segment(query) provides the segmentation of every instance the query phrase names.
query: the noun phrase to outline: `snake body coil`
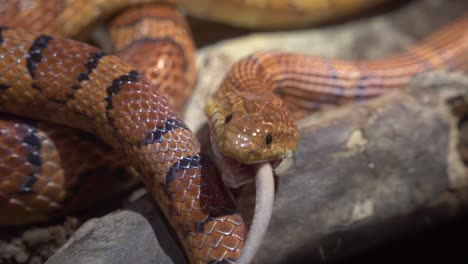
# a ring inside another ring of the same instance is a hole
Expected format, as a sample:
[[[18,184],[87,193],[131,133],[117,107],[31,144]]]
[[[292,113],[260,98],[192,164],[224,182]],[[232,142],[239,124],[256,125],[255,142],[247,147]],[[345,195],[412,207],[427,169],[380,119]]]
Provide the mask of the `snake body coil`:
[[[242,219],[236,212],[234,207],[216,176],[216,172],[210,168],[200,154],[199,143],[167,101],[152,84],[131,67],[115,56],[102,54],[98,49],[71,40],[42,35],[31,34],[24,31],[2,27],[0,33],[0,111],[37,119],[49,121],[81,129],[92,133],[125,155],[129,163],[140,172],[146,185],[160,206],[181,240],[192,262],[207,262],[212,260],[237,259],[240,254],[246,232]]]
[[[207,159],[201,155],[198,141],[181,120],[175,109],[181,110],[184,100],[171,96],[163,97],[160,91],[167,95],[189,95],[191,90],[179,90],[178,86],[190,87],[194,80],[194,73],[192,57],[193,45],[182,39],[185,31],[178,26],[185,23],[164,11],[155,18],[139,9],[127,17],[115,19],[115,27],[111,30],[118,56],[106,55],[96,48],[57,36],[74,36],[86,29],[92,22],[130,4],[149,2],[144,0],[107,1],[103,0],[85,1],[78,0],[69,2],[51,1],[28,1],[29,5],[22,5],[22,1],[0,1],[0,22],[8,26],[0,27],[0,112],[53,122],[89,132],[120,152],[113,159],[118,162],[125,155],[125,164],[129,164],[139,172],[148,188],[179,237],[192,263],[233,261],[239,258],[245,241],[247,228],[221,183],[215,169]],[[216,123],[223,127],[216,140],[222,151],[227,150],[230,158],[246,163],[279,159],[295,147],[298,135],[291,113],[279,111],[274,116],[269,108],[253,102],[258,98],[267,98],[268,102],[259,104],[300,109],[306,112],[328,105],[340,104],[356,99],[373,97],[402,86],[414,75],[425,70],[441,69],[466,71],[468,18],[463,18],[402,55],[375,62],[349,62],[320,59],[282,52],[260,53],[251,56],[235,65],[209,108],[218,115]],[[16,148],[0,149],[2,155],[7,155],[11,149],[25,153],[25,143],[29,148],[23,165],[13,169],[0,168],[0,203],[23,208],[46,207],[46,211],[55,209],[58,201],[67,196],[57,185],[57,178],[44,179],[37,176],[36,165],[45,165],[37,157],[48,147],[37,142],[42,136],[33,133],[38,126],[34,124],[24,125],[5,123],[9,131],[18,138],[15,142],[8,140],[2,141]],[[276,26],[310,22],[318,18],[309,15],[317,11],[323,14],[322,18],[346,13],[381,1],[355,1],[354,6],[345,1],[335,1],[335,9],[319,5],[333,1],[272,1],[269,5],[262,1],[219,1],[209,9],[205,5],[214,1],[174,1],[193,14],[206,15],[208,11],[214,19],[231,19],[233,23],[254,26]],[[257,113],[265,109],[269,119],[279,116],[279,121],[261,118],[264,122],[260,128],[253,124],[239,142],[253,142],[229,149],[222,144],[238,131],[237,120],[246,113]],[[161,28],[135,35],[128,40],[122,37],[132,35],[129,25],[141,24],[150,30],[155,24],[162,24]],[[22,206],[17,197],[35,193],[30,200],[32,207]],[[246,91],[250,93],[249,103],[237,101],[237,93]],[[247,6],[249,10],[244,18],[235,11],[224,16],[226,10],[238,10]],[[157,47],[161,54],[147,64],[141,59],[153,54]],[[288,10],[283,19],[271,20],[272,13]],[[24,26],[26,20],[29,32],[38,32],[51,35],[32,34],[15,28]],[[286,95],[285,106],[271,91]],[[242,106],[243,114],[234,111],[230,106]],[[3,163],[10,165],[18,161],[13,159]],[[41,166],[45,170],[53,170],[51,166]],[[47,12],[35,13],[39,7]],[[226,107],[221,102],[228,98]],[[77,17],[76,10],[83,11]],[[158,70],[167,66],[166,71]]]
[[[251,28],[274,28],[295,27],[324,21],[352,14],[358,11],[381,4],[384,0],[295,0],[206,0],[75,0],[71,1],[57,0],[42,1],[38,0],[0,0],[0,15],[3,21],[11,21],[12,25],[20,27],[27,24],[31,32],[39,32],[64,36],[75,36],[97,20],[110,16],[117,10],[121,10],[133,5],[148,3],[171,3],[187,11],[190,15],[239,26]]]
[[[411,78],[420,73],[433,70],[460,71],[465,73],[468,69],[468,16],[464,16],[451,24],[440,30],[406,51],[387,58],[375,61],[360,61],[354,62],[335,60],[285,52],[260,52],[247,57],[234,64],[207,107],[207,113],[210,118],[215,152],[227,158],[222,172],[230,174],[223,178],[235,178],[239,170],[229,173],[231,161],[248,164],[282,159],[295,149],[299,135],[294,125],[294,116],[298,118],[312,112],[329,107],[374,97],[402,88]]]

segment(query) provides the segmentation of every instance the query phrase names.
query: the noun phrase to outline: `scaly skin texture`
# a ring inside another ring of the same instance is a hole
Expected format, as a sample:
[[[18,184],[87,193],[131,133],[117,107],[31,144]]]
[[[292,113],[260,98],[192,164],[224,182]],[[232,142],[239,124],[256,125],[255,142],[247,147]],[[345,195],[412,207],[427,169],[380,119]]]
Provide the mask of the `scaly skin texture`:
[[[67,1],[63,0],[50,0],[46,1],[38,0],[23,1],[19,0],[0,0],[0,15],[3,21],[9,21],[12,26],[20,27],[27,23],[30,27],[30,32],[37,32],[67,36],[75,36],[97,20],[110,15],[131,5],[154,2],[159,3],[172,3],[185,10],[190,14],[198,17],[249,28],[274,28],[295,27],[324,21],[351,14],[363,9],[371,7],[384,2],[384,0],[274,0],[267,1],[263,0],[199,0],[195,1],[191,0],[80,0]]]
[[[209,164],[201,162],[198,143],[168,103],[151,84],[131,67],[115,57],[101,54],[94,48],[67,40],[31,34],[16,30],[3,28],[0,35],[0,110],[35,118],[41,118],[89,131],[115,147],[130,159],[130,163],[142,174],[146,184],[177,232],[192,262],[202,262],[237,259],[242,249],[246,228]],[[129,4],[147,1],[73,1],[68,2],[42,1],[27,1],[30,6],[20,4],[16,1],[0,1],[0,18],[7,24],[15,27],[25,25],[30,31],[60,35],[73,36],[87,28],[96,20],[109,15],[116,9],[121,9]],[[225,1],[218,1],[212,9],[204,8],[200,1],[192,11],[189,4],[184,8],[195,14],[209,10],[215,19],[228,18],[235,24],[237,18],[246,25],[265,26],[276,26],[310,22],[321,16],[309,19],[309,11],[328,1],[310,1],[311,6],[301,7],[298,2],[280,2],[267,6],[261,1],[238,1],[240,8],[249,7],[242,16]],[[363,1],[347,6],[348,1],[333,1],[338,4],[332,8],[316,9],[324,17],[347,13],[355,7],[371,5],[377,1]],[[161,54],[177,54],[185,51],[185,47],[173,48],[168,45],[167,52]],[[256,9],[267,10],[260,16],[249,12]],[[46,10],[45,14],[29,8],[36,6]],[[175,60],[174,68],[180,68],[185,62]],[[182,82],[189,83],[190,77],[184,73],[179,73],[187,79]],[[149,72],[145,76],[168,76]],[[167,82],[160,81],[159,88],[163,89]],[[147,50],[152,49],[147,43],[141,46]],[[132,50],[131,43],[122,47]],[[177,77],[171,80],[175,83],[182,78]],[[276,18],[275,12],[285,14]],[[283,7],[289,8],[290,14],[284,11]],[[136,68],[140,62],[132,61]],[[329,66],[325,63],[318,67]],[[229,10],[228,14],[221,10]]]
[[[135,67],[145,77],[153,83],[168,100],[171,106],[175,108],[178,112],[182,112],[188,98],[192,93],[196,77],[194,56],[195,48],[189,28],[183,16],[171,6],[147,5],[141,7],[129,9],[111,21],[109,29],[110,37],[114,46],[115,54]]]
[[[192,263],[238,259],[246,233],[246,228],[209,162],[202,159],[198,142],[168,103],[160,94],[158,88],[165,90],[192,85],[194,80],[193,59],[193,46],[180,26],[180,17],[174,19],[172,11],[161,9],[155,13],[149,8],[134,10],[115,20],[112,34],[120,55],[149,50],[163,55],[146,65],[135,59],[132,64],[142,67],[151,79],[154,85],[117,57],[103,54],[95,48],[69,40],[41,35],[35,35],[13,29],[2,28],[0,42],[0,111],[50,121],[85,130],[94,134],[113,147],[125,157],[117,162],[132,165],[141,174],[146,185],[153,195],[181,240]],[[4,192],[14,196],[8,201],[14,201],[22,187],[31,183],[33,206],[44,214],[48,213],[39,202],[50,211],[55,209],[65,195],[59,184],[60,175],[52,173],[49,178],[36,177],[33,182],[28,174],[8,180],[2,180],[3,185],[11,188]],[[144,26],[148,31],[133,35],[130,40],[122,38],[132,26],[154,24],[155,20],[162,21],[160,29]],[[25,137],[16,132],[20,146],[24,148]],[[30,170],[35,161],[30,159],[25,162],[25,167]],[[50,163],[44,160],[41,171],[45,172]],[[55,200],[51,202],[42,199],[45,193]],[[133,23],[131,18],[138,18],[138,23]],[[173,102],[184,101],[183,96]]]
[[[0,33],[0,111],[58,123],[81,129],[92,133],[124,154],[130,164],[140,172],[145,183],[178,235],[192,262],[206,262],[214,260],[235,259],[239,257],[246,233],[246,228],[219,180],[207,161],[201,155],[198,141],[160,93],[150,82],[116,56],[102,55],[96,63],[96,67],[90,71],[86,66],[90,60],[95,60],[99,50],[90,46],[69,40],[28,33],[19,30],[3,28]],[[88,78],[81,78],[82,74],[86,74]]]
[[[35,222],[44,222],[55,216],[64,215],[77,210],[87,208],[99,201],[105,201],[140,182],[136,172],[123,162],[124,156],[98,141],[90,135],[85,136],[73,129],[38,121],[18,119],[8,115],[0,114],[0,225],[20,225]],[[101,191],[96,191],[97,185]]]
[[[207,111],[215,139],[220,153],[227,157],[235,159],[242,163],[253,163],[277,159],[285,156],[288,151],[294,150],[299,137],[289,110],[298,118],[317,110],[350,102],[371,98],[401,88],[414,76],[419,73],[432,70],[461,71],[465,73],[468,69],[468,16],[465,16],[428,37],[405,52],[378,61],[359,61],[353,62],[334,60],[284,52],[262,52],[246,57],[235,64],[226,76],[219,89],[207,106]],[[277,95],[283,98],[284,104]]]
[[[137,182],[135,178],[136,172],[129,167],[121,153],[112,150],[89,135],[84,135],[79,131],[43,122],[22,122],[18,119],[13,119],[9,116],[3,120],[0,141],[5,142],[4,155],[0,156],[0,200],[0,225],[18,225],[35,222],[43,222],[53,217],[73,212],[79,209],[90,207],[94,203],[132,186]],[[167,6],[148,6],[131,8],[111,22],[111,35],[117,54],[122,58],[127,58],[146,77],[165,94],[172,106],[181,111],[192,89],[195,77],[194,60],[194,47],[188,27],[183,18],[174,8]],[[79,193],[97,187],[104,188],[103,192],[92,192],[80,198]],[[100,58],[96,56],[86,66],[90,72]],[[28,166],[31,169],[21,169]],[[13,142],[16,147],[9,145]]]

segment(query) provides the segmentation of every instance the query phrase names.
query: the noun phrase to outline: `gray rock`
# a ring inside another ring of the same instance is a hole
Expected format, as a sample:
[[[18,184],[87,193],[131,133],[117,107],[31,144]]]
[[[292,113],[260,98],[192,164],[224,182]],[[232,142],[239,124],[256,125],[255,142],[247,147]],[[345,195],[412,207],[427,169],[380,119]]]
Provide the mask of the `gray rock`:
[[[173,263],[171,259],[164,251],[155,235],[152,227],[149,223],[141,214],[130,211],[119,211],[100,218],[91,219],[81,226],[76,232],[46,263],[50,264],[77,263],[96,264],[113,263],[117,264],[138,263],[144,264],[145,263]]]

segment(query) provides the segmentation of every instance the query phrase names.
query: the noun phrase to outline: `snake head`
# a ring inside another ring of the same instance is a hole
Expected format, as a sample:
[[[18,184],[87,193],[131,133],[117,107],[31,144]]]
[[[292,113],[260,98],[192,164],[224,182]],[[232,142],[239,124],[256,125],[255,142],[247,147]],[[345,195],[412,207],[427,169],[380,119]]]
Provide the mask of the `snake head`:
[[[278,97],[272,94],[257,94],[246,92],[232,91],[209,101],[206,110],[211,122],[212,133],[219,152],[224,156],[235,160],[243,164],[250,164],[269,161],[274,161],[283,159],[288,156],[295,150],[299,136],[298,131],[294,123],[294,119],[282,102]]]

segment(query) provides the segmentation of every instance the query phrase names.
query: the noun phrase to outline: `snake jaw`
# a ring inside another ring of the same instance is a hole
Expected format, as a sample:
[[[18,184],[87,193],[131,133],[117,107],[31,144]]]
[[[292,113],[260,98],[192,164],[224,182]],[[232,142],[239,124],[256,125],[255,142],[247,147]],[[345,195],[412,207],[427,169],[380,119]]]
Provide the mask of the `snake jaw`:
[[[225,156],[220,152],[216,137],[212,134],[214,133],[212,128],[210,138],[211,144],[211,148],[214,161],[219,168],[222,173],[221,174],[222,180],[225,185],[231,188],[238,188],[243,185],[251,183],[255,181],[255,176],[257,172],[257,165],[262,162],[248,164],[244,164],[232,158]],[[282,159],[269,161],[269,162],[274,169],[282,163]]]
[[[255,168],[257,164],[268,162],[274,167],[295,150],[299,136],[298,131],[294,123],[294,119],[276,95],[268,94],[257,94],[247,91],[231,90],[225,93],[219,93],[208,100],[205,110],[210,120],[210,138],[214,159],[222,172],[222,178],[226,185],[235,188],[247,183],[254,181],[256,172]]]

